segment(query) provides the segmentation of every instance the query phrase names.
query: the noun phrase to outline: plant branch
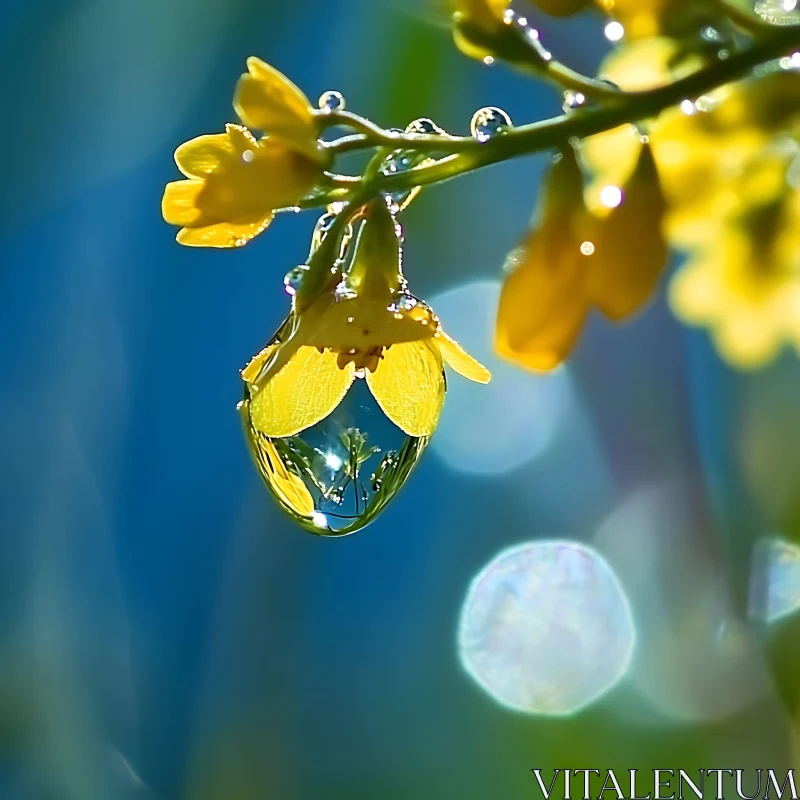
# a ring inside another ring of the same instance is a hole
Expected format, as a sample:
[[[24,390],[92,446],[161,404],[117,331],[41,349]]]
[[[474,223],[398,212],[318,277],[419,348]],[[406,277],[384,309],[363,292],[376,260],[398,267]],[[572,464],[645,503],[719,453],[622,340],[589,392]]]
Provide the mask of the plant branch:
[[[492,164],[559,146],[574,137],[583,138],[629,123],[652,117],[687,98],[695,98],[743,76],[755,67],[800,49],[800,25],[772,28],[744,49],[697,72],[674,82],[648,91],[619,93],[619,103],[580,109],[565,115],[515,128],[481,143],[470,137],[452,137],[395,135],[391,138],[392,146],[405,149],[449,151],[450,155],[431,164],[417,166],[407,171],[377,176],[368,182],[371,192],[397,192],[446,180]]]
[[[604,102],[616,102],[622,93],[610,83],[583,75],[555,59],[539,39],[538,31],[529,27],[526,19],[513,14],[494,28],[488,30],[467,20],[460,20],[456,22],[459,33],[472,45],[492,54],[492,58],[502,59],[520,71],[548,80],[562,90],[567,89],[579,92],[590,98]]]

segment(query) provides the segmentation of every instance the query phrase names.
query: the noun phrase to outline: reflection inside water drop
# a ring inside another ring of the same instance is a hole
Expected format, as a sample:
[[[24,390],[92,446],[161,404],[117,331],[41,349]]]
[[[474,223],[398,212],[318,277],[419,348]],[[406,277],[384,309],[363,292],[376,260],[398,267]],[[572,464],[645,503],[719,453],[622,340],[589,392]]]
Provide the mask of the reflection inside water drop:
[[[409,150],[397,150],[390,154],[382,163],[379,172],[384,175],[390,175],[405,172],[430,160],[424,154]],[[387,194],[387,200],[393,213],[397,213],[407,207],[419,191],[419,187]],[[410,128],[415,125],[430,122],[429,120],[417,120],[408,127]],[[428,133],[428,130],[419,130],[420,133]]]
[[[344,111],[346,107],[346,103],[344,97],[339,91],[331,90],[323,93],[319,100],[319,107],[323,112]]]
[[[477,111],[473,116],[471,123],[471,132],[474,138],[481,143],[485,143],[495,136],[507,132],[512,126],[511,120],[508,114],[502,109],[495,107],[485,107]]]
[[[248,445],[263,479],[283,510],[298,524],[311,533],[326,536],[340,536],[356,532],[373,521],[397,493],[408,478],[428,443],[428,437],[408,437],[386,418],[363,380],[356,380],[342,402],[327,418],[294,436],[278,438],[267,437],[253,427],[250,415],[251,385],[245,383],[245,396],[239,408],[243,421]]]

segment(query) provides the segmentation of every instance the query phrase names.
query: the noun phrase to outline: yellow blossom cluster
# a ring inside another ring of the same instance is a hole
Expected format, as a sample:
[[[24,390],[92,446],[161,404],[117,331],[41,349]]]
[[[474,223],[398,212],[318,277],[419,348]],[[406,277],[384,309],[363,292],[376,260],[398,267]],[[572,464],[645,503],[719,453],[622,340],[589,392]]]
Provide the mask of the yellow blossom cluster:
[[[688,99],[648,123],[648,135],[666,200],[665,230],[671,245],[687,257],[670,284],[669,298],[676,315],[687,323],[709,327],[719,353],[733,366],[756,369],[774,358],[786,342],[800,348],[800,199],[799,188],[800,78],[787,63],[771,64],[769,74],[720,88],[709,95]],[[624,89],[645,89],[666,82],[671,76],[670,63],[678,44],[664,38],[633,43],[611,55],[602,71]],[[590,203],[637,156],[640,136],[628,125],[588,139],[583,153],[595,176],[590,193]],[[692,69],[685,61],[681,69]]]
[[[316,185],[328,161],[328,155],[318,140],[317,114],[304,94],[277,70],[254,56],[247,61],[248,72],[239,79],[234,98],[234,107],[245,126],[228,124],[224,133],[200,136],[180,146],[175,153],[175,162],[187,179],[168,184],[162,201],[162,214],[166,221],[181,228],[177,239],[183,245],[226,248],[244,245],[268,226],[279,209],[295,205]],[[262,131],[264,135],[257,139],[248,128]]]

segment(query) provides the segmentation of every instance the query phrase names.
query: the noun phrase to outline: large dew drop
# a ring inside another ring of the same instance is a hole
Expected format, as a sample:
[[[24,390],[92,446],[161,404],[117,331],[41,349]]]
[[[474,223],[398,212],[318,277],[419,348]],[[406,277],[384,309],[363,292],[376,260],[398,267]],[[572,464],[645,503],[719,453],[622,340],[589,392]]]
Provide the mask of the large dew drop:
[[[408,478],[430,439],[408,437],[387,419],[371,395],[364,380],[356,380],[339,406],[324,420],[294,436],[271,439],[255,429],[250,418],[251,386],[246,383],[244,399],[239,406],[248,445],[262,478],[282,509],[298,524],[310,533],[323,536],[342,536],[361,530],[374,520],[395,496]]]
[[[565,541],[537,541],[514,547],[499,554],[474,579],[462,609],[458,642],[461,659],[466,670],[488,694],[501,704],[513,710],[542,715],[565,715],[575,713],[610,690],[629,669],[634,646],[635,631],[629,603],[612,569],[599,553],[581,544]]]

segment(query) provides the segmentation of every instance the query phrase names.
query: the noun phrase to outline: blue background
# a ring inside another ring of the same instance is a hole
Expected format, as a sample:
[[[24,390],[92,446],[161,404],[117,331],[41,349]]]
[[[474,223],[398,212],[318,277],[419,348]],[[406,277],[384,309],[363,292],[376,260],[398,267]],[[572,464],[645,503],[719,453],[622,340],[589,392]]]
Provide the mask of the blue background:
[[[785,703],[797,708],[784,664],[793,663],[793,632],[751,642],[767,679],[752,700],[723,714],[709,714],[697,696],[693,714],[658,714],[622,688],[575,718],[548,720],[511,713],[491,702],[461,669],[455,645],[458,614],[470,579],[507,545],[550,536],[588,541],[611,513],[642,486],[680,486],[677,503],[652,507],[653,513],[672,513],[663,537],[683,539],[694,573],[658,574],[659,587],[672,602],[704,580],[742,617],[752,541],[765,533],[793,536],[798,468],[796,401],[800,372],[792,356],[753,378],[735,375],[717,360],[704,334],[680,328],[661,299],[621,330],[593,319],[570,366],[571,435],[514,469],[489,475],[459,471],[430,451],[394,504],[368,530],[342,541],[322,541],[293,528],[269,498],[249,460],[234,407],[240,395],[239,371],[288,311],[282,275],[305,258],[314,214],[288,215],[241,251],[182,249],[159,214],[163,185],[179,177],[171,156],[177,144],[232,122],[231,93],[248,55],[258,55],[290,76],[312,98],[333,87],[345,93],[349,108],[391,128],[428,115],[452,132],[465,133],[477,107],[499,104],[519,123],[561,113],[556,92],[496,66],[489,69],[458,54],[439,11],[422,3],[397,1],[101,0],[5,0],[0,11],[4,111],[0,241],[0,442],[0,799],[5,800],[340,798],[535,797],[531,767],[777,767],[790,764]],[[498,281],[504,258],[528,225],[545,158],[539,155],[424,191],[402,220],[408,241],[406,271],[414,292],[425,299],[475,281]],[[606,47],[600,17],[558,23],[533,16],[549,48],[578,69],[594,71]],[[767,467],[753,467],[740,433],[750,424]],[[466,439],[503,415],[502,399],[493,414],[461,421]],[[471,320],[451,314],[451,333],[468,339]]]

